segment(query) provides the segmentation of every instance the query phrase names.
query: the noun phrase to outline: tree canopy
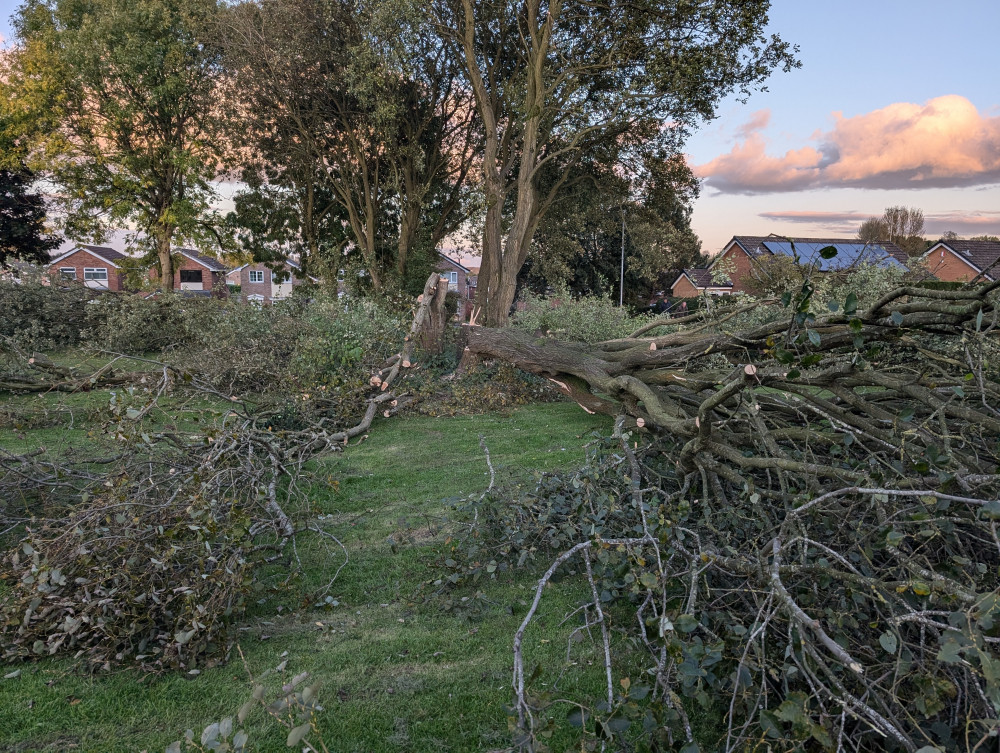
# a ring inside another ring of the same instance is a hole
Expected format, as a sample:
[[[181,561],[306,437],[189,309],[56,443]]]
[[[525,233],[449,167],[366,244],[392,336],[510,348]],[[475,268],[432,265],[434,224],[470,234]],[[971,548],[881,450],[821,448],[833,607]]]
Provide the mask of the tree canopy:
[[[173,240],[188,240],[203,246],[217,238],[211,204],[216,192],[210,182],[219,175],[220,134],[216,96],[219,53],[204,41],[204,31],[217,9],[216,0],[27,0],[14,19],[17,46],[12,53],[6,93],[21,104],[15,136],[27,155],[27,164],[56,186],[62,224],[68,236],[100,240],[110,227],[130,225],[154,243],[163,287],[172,288],[174,271],[169,251]]]
[[[0,169],[0,267],[7,266],[11,260],[18,259],[42,264],[49,260],[49,252],[58,246],[58,241],[46,233],[45,224],[46,209],[43,197],[39,194],[31,191],[32,177],[29,172]]]
[[[504,325],[515,295],[517,274],[526,261],[538,226],[563,191],[569,190],[578,164],[588,156],[601,151],[623,173],[633,173],[646,155],[666,150],[677,151],[689,129],[701,120],[713,118],[718,101],[733,91],[747,94],[762,83],[775,68],[790,69],[798,64],[789,43],[763,33],[770,2],[687,2],[679,4],[652,0],[626,5],[534,0],[516,4],[500,0],[439,0],[434,5],[439,27],[461,64],[484,130],[482,173],[485,213],[478,292],[489,324]]]

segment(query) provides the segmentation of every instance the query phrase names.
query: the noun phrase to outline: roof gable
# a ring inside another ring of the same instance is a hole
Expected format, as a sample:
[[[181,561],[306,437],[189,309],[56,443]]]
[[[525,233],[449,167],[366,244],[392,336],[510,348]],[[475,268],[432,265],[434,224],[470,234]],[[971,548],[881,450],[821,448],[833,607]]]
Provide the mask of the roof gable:
[[[710,289],[729,290],[733,287],[732,282],[718,282],[713,279],[711,268],[694,268],[682,270],[678,276],[670,286],[672,288],[683,278],[687,278],[693,286],[699,289]]]
[[[469,273],[469,269],[450,257],[439,251],[438,253],[441,259],[449,263],[459,269]]]
[[[772,235],[768,236],[734,236],[712,264],[735,246],[741,248],[752,260],[774,256],[798,257],[807,263],[816,264],[819,269],[824,271],[849,268],[862,263],[883,266],[907,266],[907,254],[891,242],[866,243],[853,238],[811,238]],[[837,255],[830,259],[823,258],[819,251],[831,245],[837,249]]]
[[[995,279],[1000,263],[1000,242],[990,241],[955,240],[951,241],[940,241],[933,246],[921,258],[926,258],[934,251],[941,248],[946,249],[971,267],[977,272],[983,274],[989,279]]]
[[[226,267],[217,259],[201,254],[195,250],[183,248],[175,248],[174,252],[179,253],[212,271],[217,272],[222,272],[226,271]]]
[[[123,259],[129,258],[126,254],[107,247],[93,246],[92,245],[80,244],[52,260],[45,267],[50,267],[57,263],[62,262],[74,255],[83,251],[99,258],[116,268],[120,267],[117,262]]]

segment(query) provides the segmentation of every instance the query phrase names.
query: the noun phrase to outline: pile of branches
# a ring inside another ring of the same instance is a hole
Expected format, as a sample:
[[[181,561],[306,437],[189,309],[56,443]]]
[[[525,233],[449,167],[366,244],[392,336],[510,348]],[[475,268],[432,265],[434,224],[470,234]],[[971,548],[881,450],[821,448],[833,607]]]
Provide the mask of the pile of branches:
[[[630,748],[638,735],[653,749],[698,750],[698,742],[718,750],[993,750],[1000,724],[1000,545],[995,522],[1000,516],[1000,389],[995,361],[999,282],[950,292],[901,287],[861,310],[854,295],[816,309],[808,280],[798,293],[771,303],[779,314],[762,326],[729,330],[743,312],[737,307],[712,318],[653,323],[628,338],[585,346],[534,339],[512,331],[476,330],[469,335],[472,353],[507,360],[550,379],[587,410],[620,415],[613,447],[586,472],[507,502],[525,544],[503,546],[504,557],[538,549],[522,531],[534,526],[539,539],[562,551],[547,568],[515,639],[514,710],[520,748],[541,751],[553,697],[533,690],[525,672],[525,640],[549,581],[564,566],[585,575],[593,598],[581,608],[582,629],[598,631],[606,678],[606,697],[569,720],[619,749]],[[614,681],[635,659],[626,647],[638,645],[647,651],[646,680]],[[693,702],[722,725],[699,732],[687,717]],[[650,334],[666,324],[682,326],[666,334]],[[627,645],[616,641],[617,630],[632,637]]]
[[[161,363],[152,371],[118,375],[108,366],[88,376],[66,370],[37,353],[30,358],[33,383],[13,389],[77,390],[131,383],[110,393],[102,429],[85,448],[51,454],[43,448],[19,453],[0,448],[0,532],[11,545],[0,563],[0,660],[70,653],[101,669],[132,660],[155,672],[169,668],[192,670],[224,655],[230,644],[229,633],[250,592],[266,578],[286,582],[297,570],[296,537],[308,530],[348,557],[336,536],[309,517],[302,489],[309,460],[344,448],[352,438],[366,433],[379,411],[387,418],[400,408],[403,397],[394,391],[400,373],[411,365],[415,343],[424,330],[440,279],[434,275],[419,303],[411,332],[401,350],[375,371],[358,420],[348,429],[322,414],[324,395],[289,395],[289,405],[256,405],[218,392],[211,382]],[[178,403],[194,401],[200,413],[196,427],[179,428]],[[314,417],[290,427],[281,424],[287,413]],[[309,597],[321,599],[343,567],[342,563],[325,588]],[[160,406],[169,394],[171,406]]]

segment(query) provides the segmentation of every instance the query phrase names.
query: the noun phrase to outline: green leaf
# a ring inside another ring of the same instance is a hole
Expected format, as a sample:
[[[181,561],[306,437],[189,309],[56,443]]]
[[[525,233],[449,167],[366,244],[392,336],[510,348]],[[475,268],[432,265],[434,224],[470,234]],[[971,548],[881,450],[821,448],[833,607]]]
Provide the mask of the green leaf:
[[[960,653],[963,647],[951,638],[944,642],[939,651],[936,658],[940,661],[947,663],[960,663],[963,661]]]
[[[856,294],[852,292],[848,294],[845,300],[844,309],[845,314],[849,316],[853,315],[857,311],[858,301]]]
[[[791,380],[799,378],[801,376],[801,372],[797,369],[793,369],[789,371],[786,378]]]
[[[311,728],[311,724],[307,723],[291,729],[288,735],[286,742],[286,747],[292,747],[299,743],[309,732]]]
[[[976,331],[980,333],[982,326],[984,313],[982,308],[980,308],[977,314],[976,321]]]
[[[234,751],[236,753],[242,753],[248,740],[248,736],[246,732],[240,729],[235,735],[232,742]]]
[[[989,520],[1000,520],[1000,500],[992,500],[983,505],[980,509],[980,514],[982,518]]]
[[[175,741],[166,747],[165,753],[181,753],[181,741]]]
[[[898,646],[896,635],[890,631],[886,631],[880,635],[879,642],[883,649],[890,654],[895,654]]]
[[[676,621],[676,625],[679,630],[685,633],[689,633],[695,630],[699,624],[698,620],[691,614],[680,614]]]
[[[571,726],[578,728],[582,728],[585,724],[588,718],[589,718],[585,710],[578,708],[571,711],[568,715],[568,721]]]
[[[911,421],[914,415],[914,409],[911,407],[907,407],[899,413],[898,419],[902,422],[907,422]]]
[[[828,308],[831,312],[836,313],[840,308],[840,303],[834,300],[830,300],[828,303]]]
[[[811,329],[807,330],[808,340],[815,346],[819,346],[821,343],[821,335],[816,331]]]
[[[701,749],[697,743],[692,741],[687,743],[680,749],[680,753],[700,753]]]
[[[249,714],[255,704],[255,700],[250,700],[245,703],[240,709],[237,716],[238,721],[242,724],[245,720]]]
[[[607,721],[607,726],[614,732],[618,733],[626,731],[631,725],[630,720],[622,717],[614,717]]]
[[[894,311],[891,315],[891,320],[896,326],[900,326],[903,322],[903,315],[898,311]]]
[[[655,588],[658,584],[658,578],[653,572],[645,571],[640,575],[639,580],[640,584],[646,588],[651,589]]]
[[[837,256],[838,252],[837,248],[831,245],[823,248],[819,250],[820,256],[824,259],[831,259]]]

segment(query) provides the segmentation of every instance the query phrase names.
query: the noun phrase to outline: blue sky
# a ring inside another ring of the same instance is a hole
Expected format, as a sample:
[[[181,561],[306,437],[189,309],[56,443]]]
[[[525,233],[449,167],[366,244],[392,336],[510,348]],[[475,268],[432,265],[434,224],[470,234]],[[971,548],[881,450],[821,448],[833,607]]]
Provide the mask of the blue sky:
[[[776,233],[799,236],[850,236],[863,219],[897,203],[921,208],[925,212],[929,237],[951,229],[963,235],[1000,234],[1000,50],[1000,0],[953,0],[947,3],[924,0],[845,0],[774,0],[771,11],[771,30],[801,47],[802,69],[772,75],[766,92],[754,94],[745,105],[730,97],[719,107],[719,117],[694,134],[686,148],[690,162],[704,178],[702,194],[695,207],[693,223],[707,251],[714,254],[731,235]],[[0,0],[0,35],[10,38],[9,17],[18,3]]]
[[[956,0],[950,3],[890,0],[815,2],[811,0],[775,0],[771,13],[771,30],[801,47],[802,69],[771,77],[767,92],[753,95],[745,105],[730,98],[719,109],[719,117],[694,135],[686,146],[690,161],[706,179],[692,220],[706,251],[715,252],[733,234],[841,235],[853,233],[862,219],[897,203],[919,207],[926,213],[928,236],[952,229],[963,235],[1000,234],[1000,85],[997,32],[1000,27],[1000,3],[996,0]]]

